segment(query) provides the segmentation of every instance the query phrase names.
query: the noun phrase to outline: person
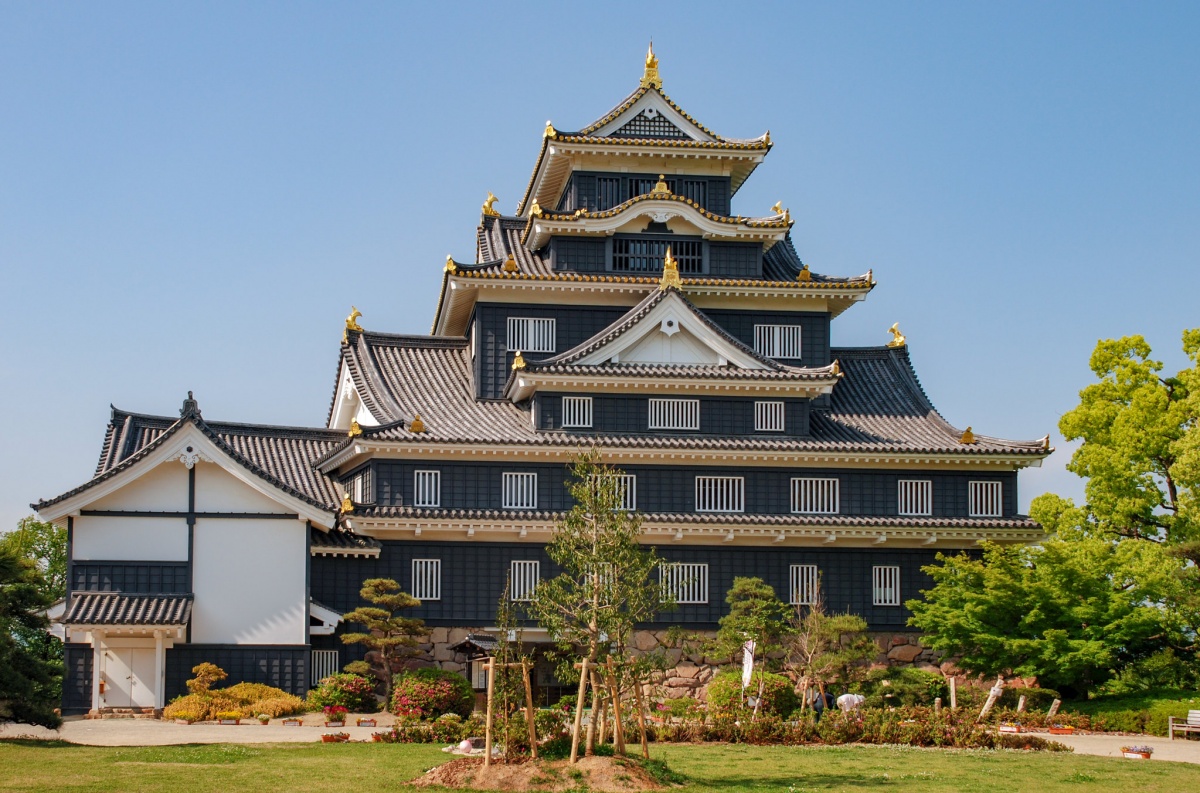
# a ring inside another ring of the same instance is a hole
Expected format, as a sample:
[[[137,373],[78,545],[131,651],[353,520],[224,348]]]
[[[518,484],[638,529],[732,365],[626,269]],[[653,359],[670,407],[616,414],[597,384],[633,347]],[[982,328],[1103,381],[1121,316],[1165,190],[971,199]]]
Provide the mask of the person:
[[[818,722],[826,706],[825,697],[820,693],[819,689],[814,687],[808,690],[806,694],[806,703],[812,707],[814,714],[814,720]]]
[[[844,713],[848,714],[853,711],[857,711],[865,701],[865,697],[860,694],[847,693],[838,697],[836,701],[837,707]]]

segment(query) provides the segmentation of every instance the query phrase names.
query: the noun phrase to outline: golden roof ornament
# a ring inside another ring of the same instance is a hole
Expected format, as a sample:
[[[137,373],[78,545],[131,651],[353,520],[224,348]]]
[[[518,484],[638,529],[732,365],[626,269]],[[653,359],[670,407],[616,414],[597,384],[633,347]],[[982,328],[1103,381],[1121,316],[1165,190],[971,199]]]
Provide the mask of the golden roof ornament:
[[[682,289],[681,279],[679,273],[677,263],[672,254],[671,246],[667,246],[664,261],[663,273],[660,281],[659,290],[665,290],[672,287],[678,289]]]
[[[543,211],[540,206],[538,202],[535,198],[532,202],[530,209],[530,213],[531,217],[542,217]]]
[[[354,419],[352,419],[348,432],[348,437],[353,438],[362,435],[363,431],[358,422]]]
[[[410,432],[417,433],[422,433],[426,431],[425,425],[419,414],[415,414],[409,426]]]
[[[446,259],[446,263],[444,268],[444,272],[452,274],[456,273],[457,269],[456,265],[451,255],[447,255]]]
[[[781,201],[777,201],[771,208],[772,215],[782,215],[784,212]]]
[[[665,174],[660,174],[657,182],[651,192],[651,195],[673,195],[665,179]]]
[[[797,276],[797,281],[806,283],[812,280],[811,270],[807,264],[803,264],[803,265]]]
[[[348,514],[353,513],[354,509],[353,502],[348,492],[343,497],[341,505],[341,512],[344,514]]]
[[[835,359],[831,365],[831,374],[837,377],[844,376],[838,359]]]
[[[972,444],[976,443],[976,438],[972,430],[972,427],[968,426],[962,434],[960,438],[960,444]]]
[[[662,89],[662,81],[659,71],[659,62],[653,51],[653,44],[651,39],[648,49],[645,61],[643,77],[640,82],[640,87]]]
[[[514,358],[511,368],[514,372],[526,369],[526,362],[521,351],[517,351]]]
[[[549,119],[546,123],[544,131],[544,137],[554,139],[557,135],[557,131]]]
[[[348,333],[351,331],[363,333],[363,328],[358,324],[357,319],[363,315],[355,306],[352,306],[352,311],[345,321],[345,328],[343,336],[343,343],[348,342]]]
[[[767,146],[771,146],[772,144],[770,131],[767,130],[764,136],[764,142]]]
[[[515,273],[519,271],[519,268],[512,253],[510,253],[504,262],[502,268],[504,272]]]
[[[906,337],[902,334],[898,328],[898,323],[894,323],[889,329],[888,333],[891,333],[893,338],[887,343],[887,347],[892,348],[900,348],[906,346]]]
[[[491,191],[488,191],[487,196],[482,206],[482,214],[485,216],[499,216],[500,214],[493,206],[498,199]]]

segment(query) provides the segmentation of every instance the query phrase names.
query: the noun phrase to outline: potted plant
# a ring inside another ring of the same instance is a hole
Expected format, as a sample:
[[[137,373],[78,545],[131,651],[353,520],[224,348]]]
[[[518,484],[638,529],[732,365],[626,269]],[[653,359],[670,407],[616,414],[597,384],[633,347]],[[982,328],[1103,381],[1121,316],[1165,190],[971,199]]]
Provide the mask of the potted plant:
[[[1152,746],[1122,746],[1121,750],[1123,757],[1131,759],[1140,759],[1149,760],[1154,750]]]
[[[303,725],[302,717],[296,716],[292,716],[283,718],[283,726],[288,727],[299,727]]]
[[[1071,735],[1074,731],[1074,727],[1069,725],[1059,724],[1052,724],[1049,728],[1049,733],[1055,735]]]
[[[255,718],[264,726],[269,724],[271,718],[269,714],[264,713],[260,713]]]
[[[359,727],[368,727],[373,728],[377,726],[377,720],[373,717],[358,717],[355,724]]]
[[[194,723],[199,720],[198,714],[188,711],[183,711],[176,714],[174,719],[175,723],[180,724],[189,725]]]
[[[240,724],[241,713],[238,711],[224,711],[216,714],[217,716],[218,723],[222,725],[236,725]]]
[[[324,708],[324,712],[326,716],[325,726],[330,727],[340,727],[345,725],[345,718],[348,711],[346,707],[338,705],[329,705]]]
[[[1020,733],[1023,731],[1020,723],[1010,722],[1002,722],[999,726],[999,732],[1004,733]]]
[[[322,735],[322,743],[329,743],[348,742],[350,737],[348,733],[328,733]]]

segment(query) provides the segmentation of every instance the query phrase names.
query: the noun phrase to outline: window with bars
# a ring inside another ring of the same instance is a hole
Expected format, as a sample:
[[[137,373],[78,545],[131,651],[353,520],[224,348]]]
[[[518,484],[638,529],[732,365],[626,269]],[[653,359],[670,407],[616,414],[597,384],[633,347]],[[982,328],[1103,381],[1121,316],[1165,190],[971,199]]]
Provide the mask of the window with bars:
[[[928,480],[898,480],[898,514],[904,516],[932,516],[932,482]]]
[[[659,429],[676,430],[700,430],[700,408],[698,399],[650,398],[649,403],[648,426],[651,430]]]
[[[744,512],[744,477],[697,476],[695,480],[696,499],[695,497],[696,510],[700,512]]]
[[[421,601],[433,601],[440,600],[441,590],[441,559],[417,559],[413,558],[412,562],[411,595]]]
[[[660,113],[653,109],[647,109],[638,114],[617,130],[611,133],[611,137],[628,138],[653,138],[685,139],[689,136],[669,121]]]
[[[838,514],[840,507],[840,482],[838,478],[816,477],[799,477],[791,479],[791,512],[801,514]]]
[[[606,474],[605,478],[616,483],[618,502],[617,510],[630,511],[636,510],[636,475],[630,474]],[[594,474],[593,481],[599,480],[600,476]]]
[[[698,563],[665,563],[660,566],[660,579],[665,595],[672,598],[677,604],[708,604],[708,564]]]
[[[597,210],[601,211],[606,210],[621,204],[624,200],[621,191],[621,177],[597,177],[596,181],[597,195]]]
[[[318,686],[321,680],[340,671],[339,649],[326,650],[316,649],[311,651],[311,664],[312,668],[311,681],[312,686]]]
[[[532,599],[540,577],[540,562],[535,560],[513,560],[510,567],[510,600],[515,601],[528,601]]]
[[[507,323],[507,351],[512,352],[528,352],[539,353],[554,352],[556,348],[556,321],[552,318],[533,318],[509,317]]]
[[[537,473],[516,473],[504,472],[503,477],[503,490],[502,509],[537,509]]]
[[[755,351],[764,357],[787,359],[798,359],[802,357],[802,347],[801,343],[802,327],[798,325],[756,324],[754,327]]]
[[[872,570],[873,598],[873,605],[880,606],[901,606],[900,579],[900,566],[874,566]]]
[[[589,428],[593,426],[593,397],[565,396],[562,399],[562,427],[567,428]]]
[[[997,481],[970,481],[969,486],[969,516],[974,517],[999,517],[1003,515],[1002,494],[1002,483]]]
[[[707,181],[703,180],[682,180],[680,184],[679,194],[691,200],[702,207],[707,207]]]
[[[794,564],[790,566],[789,587],[790,598],[789,603],[793,605],[815,605],[817,598],[819,581],[817,566],[812,564]]]
[[[701,240],[677,239],[672,240],[636,237],[613,237],[613,271],[630,272],[662,272],[667,247],[671,246],[672,254],[682,274],[698,274],[703,272],[703,245]]]
[[[785,403],[781,401],[756,401],[754,405],[755,421],[755,430],[761,432],[781,432],[785,430]]]
[[[440,507],[440,470],[415,470],[414,475],[414,498],[413,505],[417,507]]]
[[[375,502],[370,466],[368,466],[355,474],[347,481],[345,487],[353,503],[358,504],[370,504]]]
[[[642,195],[652,194],[659,181],[657,177],[633,177],[629,179],[629,193],[628,198],[633,198]],[[664,180],[669,190],[673,193],[676,191],[676,181],[673,177],[669,177]]]

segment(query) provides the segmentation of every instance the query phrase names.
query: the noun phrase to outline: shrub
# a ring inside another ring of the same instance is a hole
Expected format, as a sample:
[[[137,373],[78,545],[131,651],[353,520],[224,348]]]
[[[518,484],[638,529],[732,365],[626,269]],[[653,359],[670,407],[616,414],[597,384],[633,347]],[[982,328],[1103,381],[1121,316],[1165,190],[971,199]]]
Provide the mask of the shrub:
[[[228,678],[227,673],[214,664],[205,662],[193,667],[192,671],[195,677],[186,682],[188,690],[194,694],[202,694],[208,692],[212,684]]]
[[[210,692],[244,704],[248,704],[266,699],[288,696],[283,690],[264,684],[258,683],[243,682]]]
[[[1060,699],[1059,692],[1051,689],[1039,688],[1013,688],[1005,689],[997,702],[997,706],[1014,709],[1018,706],[1021,695],[1026,697],[1026,711],[1047,710],[1055,699]]]
[[[658,706],[658,711],[672,718],[681,719],[702,719],[703,713],[700,704],[694,697],[681,697],[674,699],[667,700]]]
[[[435,668],[423,668],[402,673],[395,676],[393,688],[392,712],[399,716],[421,719],[432,719],[446,713],[455,713],[464,718],[469,717],[474,707],[475,696],[468,680],[460,674]]]
[[[763,700],[760,707],[760,714],[771,714],[783,717],[791,714],[799,704],[791,682],[786,676],[756,671],[746,691],[747,696],[756,695],[759,687],[760,680],[763,680]],[[738,711],[742,705],[741,671],[728,668],[715,675],[708,688],[708,707],[710,712],[732,713]]]
[[[234,700],[220,696],[216,692],[200,694],[191,694],[178,697],[165,707],[163,711],[163,718],[167,719],[184,718],[181,713],[192,714],[196,717],[193,721],[208,721],[218,718],[218,713],[223,712],[237,711],[243,713],[242,705]],[[248,708],[244,714],[249,715]]]
[[[863,693],[866,697],[865,706],[872,707],[931,706],[935,698],[942,697],[944,703],[947,702],[948,690],[945,679],[941,674],[910,668],[872,669],[863,683]]]
[[[372,682],[359,675],[346,673],[336,673],[321,680],[318,687],[309,692],[308,701],[316,708],[324,708],[330,706],[339,706],[347,708],[350,712],[372,713],[379,709]]]
[[[303,713],[306,709],[305,702],[298,697],[288,694],[264,699],[251,703],[251,709],[257,714],[265,714],[272,718],[276,718]]]
[[[455,713],[446,713],[434,720],[430,726],[433,737],[436,742],[455,743],[463,739],[463,727],[464,723],[462,717]]]

